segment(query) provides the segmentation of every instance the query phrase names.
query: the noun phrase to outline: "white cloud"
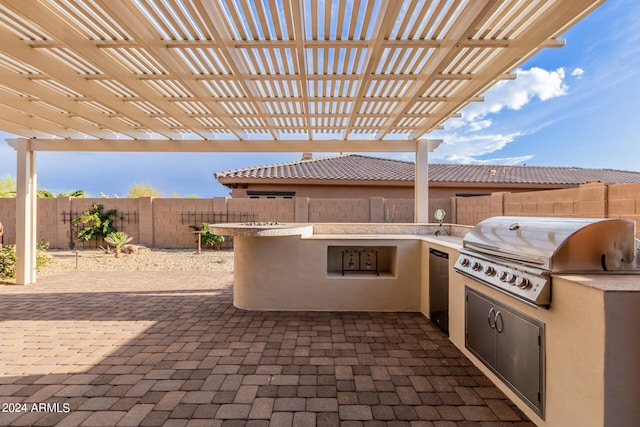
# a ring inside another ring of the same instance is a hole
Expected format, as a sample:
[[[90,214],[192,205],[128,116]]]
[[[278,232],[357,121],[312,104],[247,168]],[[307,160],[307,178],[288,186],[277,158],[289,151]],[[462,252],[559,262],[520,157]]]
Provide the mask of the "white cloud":
[[[534,67],[527,70],[520,69],[516,71],[517,76],[516,80],[501,81],[484,93],[484,102],[470,104],[461,111],[461,118],[448,120],[445,124],[445,131],[437,133],[437,138],[441,138],[445,142],[432,154],[431,159],[450,162],[485,164],[489,163],[513,165],[531,159],[532,155],[513,157],[507,157],[479,160],[478,157],[485,157],[504,148],[520,136],[532,131],[525,129],[514,132],[502,132],[498,129],[487,134],[486,129],[500,127],[498,120],[486,118],[490,115],[495,115],[505,110],[520,110],[536,98],[543,102],[548,100],[566,95],[569,89],[565,81],[565,68],[550,70]],[[571,74],[579,78],[583,74],[583,69],[575,68]]]
[[[465,122],[462,118],[451,118],[446,121],[445,126],[448,131],[461,128],[469,125],[467,124],[469,123]]]
[[[455,133],[446,135],[443,142],[430,156],[431,159],[459,163],[477,163],[476,157],[482,156],[500,150],[518,137],[521,133],[505,134],[486,134],[462,135]]]
[[[531,155],[524,155],[526,156],[512,157],[496,158],[486,159],[482,160],[474,159],[473,163],[476,164],[499,165],[505,165],[510,166],[517,165],[529,160],[535,156]]]
[[[468,131],[472,132],[481,130],[489,127],[494,123],[490,120],[479,120],[481,121],[476,121],[469,124],[468,127]]]
[[[483,119],[486,115],[498,113],[504,109],[519,110],[536,97],[542,101],[565,95],[569,87],[564,83],[565,73],[564,68],[559,68],[553,71],[546,70],[536,67],[526,70],[516,70],[516,80],[498,82],[484,94],[485,102],[475,103],[469,105],[461,111],[463,120],[468,123],[476,120]]]
[[[571,76],[578,77],[576,78],[580,79],[582,78],[584,74],[584,70],[581,68],[576,68],[571,72]]]

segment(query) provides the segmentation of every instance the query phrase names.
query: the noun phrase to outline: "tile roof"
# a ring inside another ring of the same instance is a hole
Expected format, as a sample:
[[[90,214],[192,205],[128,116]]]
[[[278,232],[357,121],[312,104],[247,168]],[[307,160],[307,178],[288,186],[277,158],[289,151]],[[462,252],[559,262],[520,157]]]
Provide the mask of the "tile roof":
[[[237,180],[248,179],[252,180],[259,179],[342,180],[369,181],[400,181],[410,182],[414,181],[414,162],[351,154],[346,154],[277,164],[238,169],[215,173],[216,179],[229,183]],[[525,166],[450,164],[435,164],[429,164],[429,181],[437,182],[524,184],[575,185],[598,181],[610,183],[633,183],[640,182],[640,172],[618,170],[569,167]]]

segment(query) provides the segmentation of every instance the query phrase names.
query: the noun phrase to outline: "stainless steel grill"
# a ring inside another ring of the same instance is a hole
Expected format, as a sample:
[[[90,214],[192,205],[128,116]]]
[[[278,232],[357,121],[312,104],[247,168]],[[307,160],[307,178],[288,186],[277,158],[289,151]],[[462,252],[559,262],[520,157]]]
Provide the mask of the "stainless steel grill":
[[[549,306],[551,302],[551,273],[586,273],[635,274],[640,273],[638,252],[640,245],[635,238],[635,222],[617,219],[555,218],[539,217],[494,217],[482,221],[464,237],[460,255],[454,267],[460,273],[535,305]]]

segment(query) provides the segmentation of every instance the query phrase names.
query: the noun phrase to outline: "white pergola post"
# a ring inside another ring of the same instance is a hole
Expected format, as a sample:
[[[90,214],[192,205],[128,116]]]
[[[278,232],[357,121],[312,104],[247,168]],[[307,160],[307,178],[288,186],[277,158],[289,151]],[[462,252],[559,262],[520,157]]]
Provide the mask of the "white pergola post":
[[[414,221],[417,223],[428,223],[430,219],[429,216],[429,195],[428,186],[429,182],[428,173],[428,153],[432,151],[440,145],[441,140],[418,140],[416,146],[415,181],[414,192],[415,190],[415,202]]]
[[[36,226],[37,222],[36,211],[37,190],[35,160],[35,152],[31,148],[30,139],[20,139],[11,144],[17,153],[16,222],[16,285],[27,285],[36,281]]]

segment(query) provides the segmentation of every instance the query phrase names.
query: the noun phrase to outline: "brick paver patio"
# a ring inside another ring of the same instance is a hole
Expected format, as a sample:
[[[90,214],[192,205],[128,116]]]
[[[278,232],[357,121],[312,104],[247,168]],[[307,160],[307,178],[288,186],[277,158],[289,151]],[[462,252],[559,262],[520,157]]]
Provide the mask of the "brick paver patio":
[[[128,272],[73,272],[38,279],[38,284],[26,287],[0,285],[0,425],[121,426],[435,426],[532,427],[523,414],[424,317],[417,313],[252,312],[235,309],[232,304],[232,276],[226,273]]]

